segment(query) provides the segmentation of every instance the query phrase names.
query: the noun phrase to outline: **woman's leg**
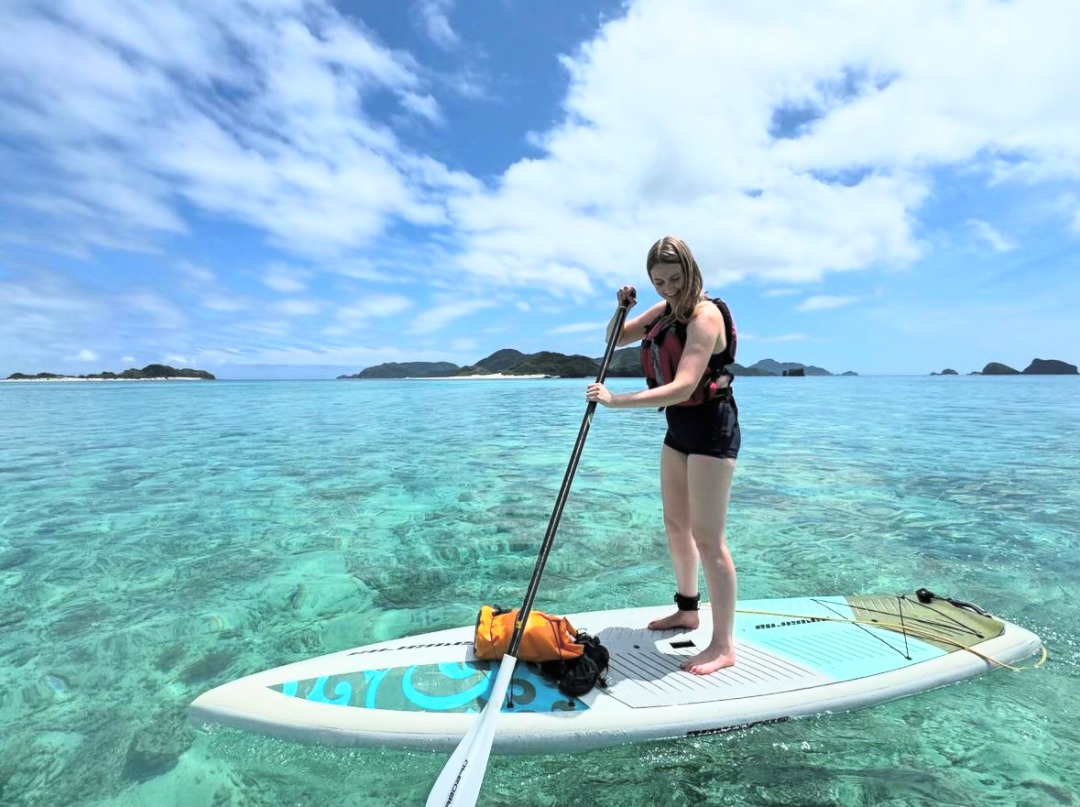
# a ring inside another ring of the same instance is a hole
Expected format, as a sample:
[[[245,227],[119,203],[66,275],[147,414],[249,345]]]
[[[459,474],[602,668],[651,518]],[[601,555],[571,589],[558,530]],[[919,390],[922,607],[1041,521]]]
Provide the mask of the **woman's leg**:
[[[694,598],[698,593],[698,552],[691,533],[691,514],[687,475],[688,457],[664,444],[661,453],[661,487],[665,527],[667,532],[670,556],[674,571],[678,594]],[[699,626],[698,611],[677,611],[671,615],[648,624],[650,630],[661,630],[677,628],[694,629]]]
[[[710,597],[713,627],[711,641],[707,648],[684,664],[683,669],[696,674],[704,675],[735,664],[735,652],[733,640],[733,627],[736,602],[736,571],[726,543],[726,518],[735,464],[734,459],[721,459],[700,455],[691,455],[687,460],[686,476],[688,496],[690,531],[702,565]]]

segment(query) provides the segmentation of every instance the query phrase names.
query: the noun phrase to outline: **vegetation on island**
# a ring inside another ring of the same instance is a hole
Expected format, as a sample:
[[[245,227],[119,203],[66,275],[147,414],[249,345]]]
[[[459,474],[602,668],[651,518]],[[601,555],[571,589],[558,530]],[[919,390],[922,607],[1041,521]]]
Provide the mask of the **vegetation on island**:
[[[446,362],[430,362],[386,363],[367,368],[355,374],[338,376],[343,379],[384,379],[453,377],[500,374],[506,376],[522,375],[567,378],[596,377],[602,357],[591,358],[579,355],[569,355],[548,351],[528,354],[512,349],[502,349],[473,364],[462,367]],[[747,367],[736,363],[729,368],[734,376],[833,376],[831,372],[822,368],[793,362],[780,362],[770,359],[765,359]],[[608,377],[642,377],[640,350],[637,346],[615,350],[608,373]],[[857,375],[850,370],[843,375]]]
[[[367,368],[353,375],[343,375],[338,378],[412,378],[453,377],[502,374],[507,376],[522,375],[573,378],[596,377],[602,357],[591,358],[548,351],[528,354],[512,349],[502,349],[473,364],[462,367],[446,362],[387,363]],[[734,376],[772,377],[835,376],[832,372],[821,367],[793,362],[782,362],[767,358],[748,366],[735,363],[728,367]],[[1078,375],[1077,366],[1058,360],[1046,360],[1035,358],[1023,372],[993,361],[971,375]],[[608,377],[642,377],[640,349],[635,346],[615,350],[608,373]],[[946,368],[930,375],[956,376],[960,374],[954,369]],[[838,375],[855,376],[859,374],[849,370]]]
[[[981,371],[973,371],[968,375],[988,375],[992,376],[1013,375],[1079,375],[1077,366],[1063,361],[1054,359],[1048,360],[1035,358],[1022,372],[1000,362],[991,362],[985,365]],[[930,375],[959,375],[955,369],[947,368],[939,373],[933,371]]]
[[[823,368],[815,366],[809,366],[794,362],[778,362],[771,359],[764,359],[750,366],[756,370],[761,371],[770,375],[783,376],[800,375],[791,371],[802,370],[801,375],[810,376],[830,376],[834,374]]]
[[[391,362],[368,368],[355,375],[349,376],[339,376],[339,378],[371,378],[391,379],[437,377],[457,375],[460,369],[457,365],[447,362],[407,362],[403,363]]]
[[[8,380],[65,380],[69,379],[90,380],[164,380],[176,378],[186,378],[206,380],[215,380],[215,376],[207,371],[188,368],[175,368],[167,365],[157,364],[150,364],[141,369],[131,368],[119,373],[106,371],[101,373],[82,375],[66,375],[43,372],[32,375],[17,372],[8,376]]]
[[[548,351],[544,351],[527,356],[520,362],[505,372],[515,375],[534,375],[539,374],[558,377],[573,378],[595,376],[599,370],[600,360],[596,360],[580,355],[567,355]]]

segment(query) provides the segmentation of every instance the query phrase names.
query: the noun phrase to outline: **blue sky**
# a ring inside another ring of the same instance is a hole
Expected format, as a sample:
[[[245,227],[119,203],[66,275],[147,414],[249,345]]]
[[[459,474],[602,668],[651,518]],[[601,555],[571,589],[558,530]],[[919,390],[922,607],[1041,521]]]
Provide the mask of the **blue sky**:
[[[1022,370],[1034,357],[1080,362],[1080,47],[1080,5],[1073,0],[696,0],[526,2],[522,0],[243,0],[227,3],[119,0],[7,1],[0,78],[0,373],[117,371],[154,362],[207,369],[222,378],[326,378],[388,361],[473,362],[501,348],[600,355],[616,287],[630,282],[652,301],[642,261],[651,242],[665,234],[681,235],[694,248],[710,291],[728,299],[740,330],[740,363],[770,358],[868,374],[969,371],[998,360]]]

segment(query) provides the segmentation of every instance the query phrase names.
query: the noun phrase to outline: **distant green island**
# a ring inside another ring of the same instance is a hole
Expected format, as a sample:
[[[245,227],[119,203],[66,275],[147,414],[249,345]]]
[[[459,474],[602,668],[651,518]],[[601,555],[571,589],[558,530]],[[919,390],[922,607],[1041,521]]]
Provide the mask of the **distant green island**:
[[[448,362],[391,362],[369,367],[355,374],[338,376],[339,379],[370,379],[445,378],[498,375],[507,377],[522,376],[561,378],[584,378],[597,376],[602,357],[597,358],[546,351],[528,354],[512,349],[502,349],[473,364],[462,367]],[[765,358],[748,367],[735,363],[729,367],[734,376],[830,376],[834,374],[822,368],[793,362],[780,362]],[[629,347],[615,351],[608,373],[608,377],[642,377],[639,347]],[[858,375],[849,371],[841,375]]]
[[[547,351],[529,354],[512,349],[502,349],[471,365],[461,366],[448,362],[391,362],[368,367],[355,374],[338,376],[339,379],[399,379],[483,377],[496,375],[506,377],[519,376],[561,378],[580,378],[595,377],[602,359]],[[764,359],[746,367],[735,362],[729,368],[734,376],[764,377],[857,376],[852,370],[837,374],[821,367],[794,362],[781,362],[771,359]],[[967,375],[1078,375],[1077,366],[1060,360],[1035,358],[1022,372],[999,362],[991,362]],[[615,351],[608,373],[609,377],[642,377],[639,347],[628,347]],[[947,368],[941,372],[931,372],[936,376],[960,375],[956,370]]]
[[[1060,360],[1051,359],[1047,360],[1036,358],[1022,371],[1017,370],[1007,365],[996,362],[990,362],[980,371],[972,371],[967,375],[1079,375],[1077,366]],[[949,367],[940,372],[932,372],[931,375],[952,376],[960,375],[957,371]]]
[[[32,375],[16,372],[7,377],[6,381],[119,381],[142,380],[215,380],[215,376],[207,371],[187,368],[178,369],[167,365],[157,364],[150,364],[141,369],[131,368],[119,373],[107,372],[83,375],[66,375],[43,372]]]

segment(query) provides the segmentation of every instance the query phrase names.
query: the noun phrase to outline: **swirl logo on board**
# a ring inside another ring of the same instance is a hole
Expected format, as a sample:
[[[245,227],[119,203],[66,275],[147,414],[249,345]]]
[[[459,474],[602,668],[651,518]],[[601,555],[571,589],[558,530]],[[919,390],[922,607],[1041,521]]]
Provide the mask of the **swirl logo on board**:
[[[412,666],[379,670],[368,670],[275,684],[269,688],[287,696],[330,705],[372,709],[431,712],[479,712],[486,706],[497,669],[487,662],[462,662]],[[579,711],[589,708],[579,700],[572,704],[551,682],[541,676],[535,663],[519,663],[510,682],[515,712]]]

